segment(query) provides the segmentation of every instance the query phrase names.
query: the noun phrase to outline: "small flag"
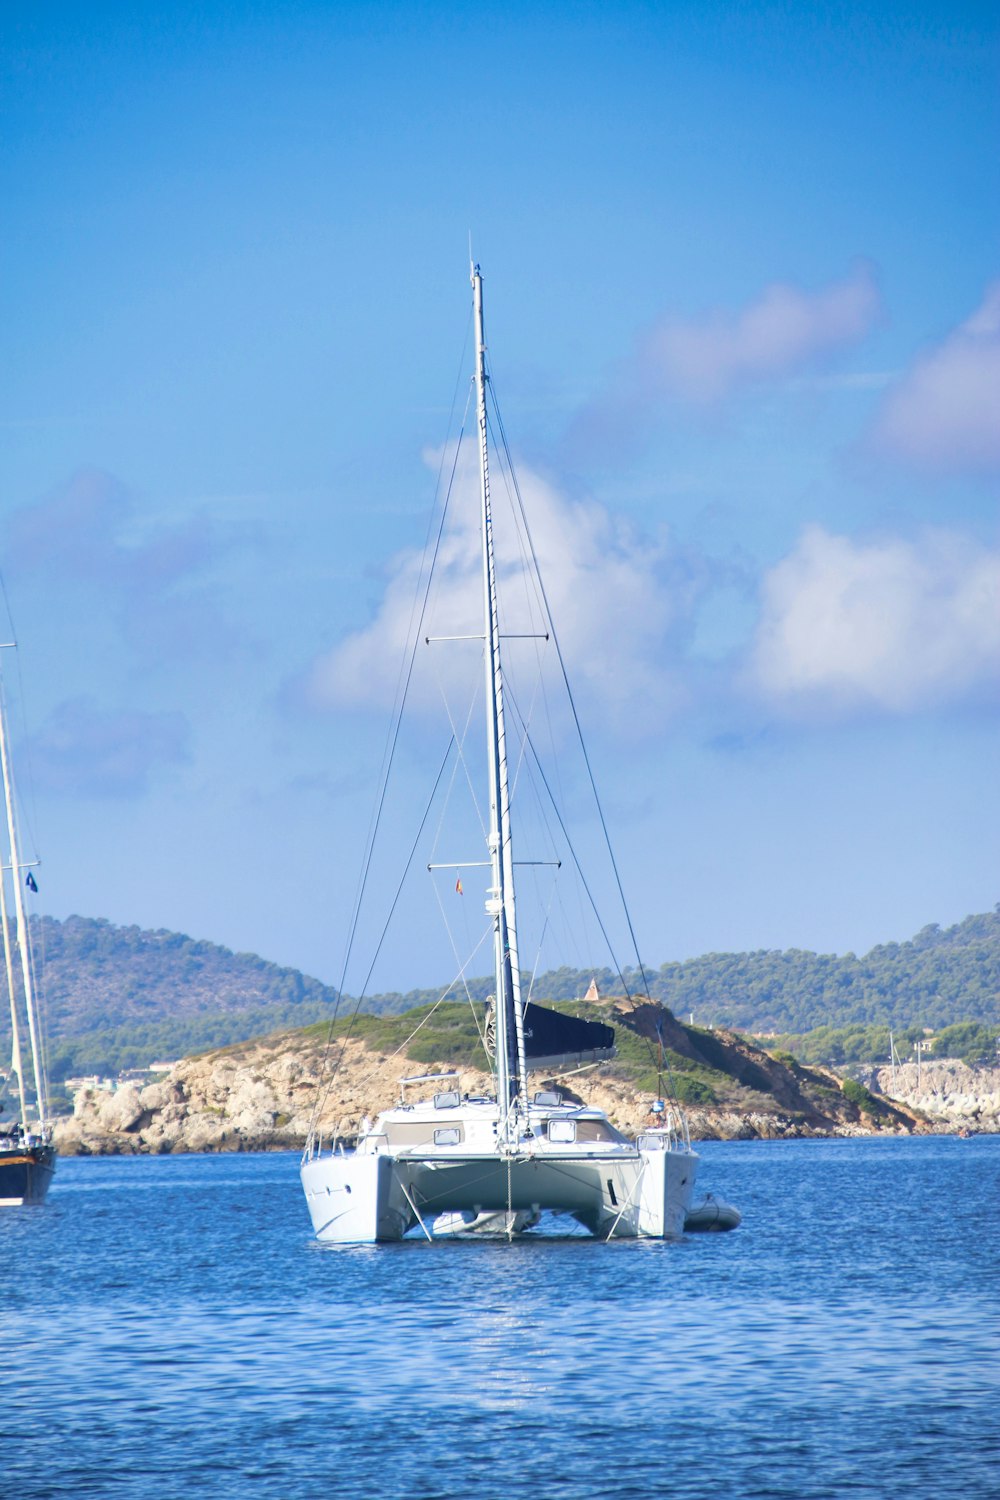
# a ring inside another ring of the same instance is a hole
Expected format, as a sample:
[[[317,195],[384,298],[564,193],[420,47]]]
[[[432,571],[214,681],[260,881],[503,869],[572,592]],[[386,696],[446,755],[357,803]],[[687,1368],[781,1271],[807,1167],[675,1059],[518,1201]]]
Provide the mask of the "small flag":
[[[456,884],[455,889],[458,894],[463,894],[463,889],[461,880],[460,878],[456,880]]]
[[[37,894],[38,888],[37,883],[32,872],[29,871],[26,877],[26,887]]]

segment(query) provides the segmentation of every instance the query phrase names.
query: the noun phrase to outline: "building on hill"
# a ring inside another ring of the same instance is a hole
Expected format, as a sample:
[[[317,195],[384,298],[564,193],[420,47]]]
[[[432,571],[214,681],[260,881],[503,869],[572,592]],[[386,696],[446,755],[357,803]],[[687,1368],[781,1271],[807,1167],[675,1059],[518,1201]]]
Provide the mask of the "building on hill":
[[[110,1093],[114,1092],[116,1085],[116,1080],[95,1074],[75,1077],[68,1077],[63,1080],[63,1086],[71,1095],[81,1090],[98,1091]]]

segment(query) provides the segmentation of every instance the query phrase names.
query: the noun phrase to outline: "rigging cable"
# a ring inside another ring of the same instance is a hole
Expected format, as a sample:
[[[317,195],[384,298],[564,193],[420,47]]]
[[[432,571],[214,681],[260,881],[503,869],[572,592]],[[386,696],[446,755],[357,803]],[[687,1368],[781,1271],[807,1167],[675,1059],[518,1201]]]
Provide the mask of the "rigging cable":
[[[414,838],[388,912],[364,982],[350,1018],[346,1032],[342,1040],[339,1054],[326,1086],[314,1109],[309,1134],[311,1140],[317,1118],[328,1096],[338,1071],[372,975],[416,851],[454,744],[454,740],[450,738],[429,798]],[[324,1068],[331,1047],[336,1016],[331,1021],[322,1062]]]
[[[466,985],[465,972],[483,944],[484,938],[479,943],[461,968],[459,973],[446,988],[404,1040],[400,1042],[393,1052],[387,1054],[386,1060],[390,1061],[399,1055],[413,1040],[422,1028],[432,1017],[438,1008],[449,999],[459,981]],[[485,1038],[477,1018],[477,1029],[485,1051]],[[372,1077],[370,1072],[367,1077]]]
[[[410,633],[412,644],[408,657],[403,655],[379,778],[379,788],[369,827],[362,866],[354,902],[340,985],[333,1016],[335,1022],[349,963],[361,908],[397,745],[404,710],[411,682],[420,636],[420,631],[427,607],[434,570],[442,539],[464,432],[464,421],[456,444],[452,468],[424,589],[417,626],[413,629],[413,618],[416,613],[420,579],[425,571],[422,559],[411,612]],[[423,554],[425,560],[430,540],[430,524]]]
[[[452,465],[419,611],[416,628],[413,632],[411,648],[401,667],[396,701],[388,732],[375,807],[370,824],[349,930],[341,976],[330,1020],[326,1042],[320,1065],[321,1078],[326,1067],[333,1041],[333,1035],[343,997],[343,989],[360,919],[360,914],[370,872],[403,717],[413,673],[423,620],[426,612],[434,570],[439,553],[463,440],[469,403],[467,399],[465,416],[455,446]],[[314,1128],[320,1107],[318,1103],[314,1109],[306,1150],[311,1149]],[[350,1023],[353,1028],[364,991],[356,1002]],[[322,1096],[324,1103],[333,1080],[332,1076]],[[412,614],[416,611],[416,594]]]
[[[632,1001],[632,997],[599,909],[583,870],[582,865],[546,775],[533,741],[525,728],[524,733],[526,747],[530,749],[532,758],[548,797],[583,887],[615,968],[616,973],[625,990],[626,998]],[[516,716],[523,726],[523,720],[512,693],[511,704]]]
[[[564,658],[549,604],[522,498],[503,422],[491,376],[490,387],[498,429],[509,468],[521,518],[532,559],[534,570],[565,687],[599,818],[638,965],[644,995],[651,1001],[644,963],[641,957],[633,924],[592,768]]]
[[[509,698],[513,712],[524,728],[525,742],[530,749],[533,760],[564,837],[582,886],[586,894],[625,993],[625,997],[632,1009],[636,1009],[636,1000],[629,988],[609,935],[559,807],[556,802],[535,745],[523,724],[523,720],[514,697],[510,693]],[[651,1040],[640,1032],[651,1061],[655,1061]],[[668,1076],[674,1093],[672,1070],[667,1059]],[[654,1003],[645,986],[645,998],[650,1005]]]
[[[463,731],[460,736],[440,671],[436,669],[438,684],[451,730],[457,746],[458,754],[455,770],[442,812],[442,823],[459,769],[464,771],[472,802],[485,843],[487,839],[487,831],[469,766],[465,753],[465,743],[469,733],[480,690],[478,684],[471,697]],[[435,850],[440,836],[441,823],[439,823],[438,833],[435,840]]]
[[[0,594],[9,624],[17,676],[17,703],[23,747],[22,763],[26,770],[28,789],[26,798],[22,795],[19,782],[14,782],[11,773],[15,818],[20,814],[21,826],[27,828],[29,846],[37,866],[41,864],[39,843],[35,830],[37,823],[37,801],[26,705],[26,694],[20,654],[17,644],[18,635],[4,575],[0,570]],[[38,1065],[46,1100],[50,1092],[47,1011],[47,998],[44,981],[46,970],[46,941],[45,918],[36,910],[27,912],[28,947],[27,956],[35,1008],[38,1018]],[[21,868],[15,868],[12,854],[11,859],[12,881],[20,882]]]

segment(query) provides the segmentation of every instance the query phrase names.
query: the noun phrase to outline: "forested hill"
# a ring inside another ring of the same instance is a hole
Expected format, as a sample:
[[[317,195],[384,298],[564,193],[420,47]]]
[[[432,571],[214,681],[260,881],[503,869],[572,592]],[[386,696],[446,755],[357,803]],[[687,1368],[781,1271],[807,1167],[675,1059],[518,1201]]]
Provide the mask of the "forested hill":
[[[651,980],[653,995],[684,1018],[692,1011],[700,1022],[755,1032],[802,1032],[821,1025],[841,1026],[877,1022],[893,1026],[920,1025],[938,1029],[961,1019],[1000,1022],[1000,905],[991,913],[973,916],[948,929],[927,925],[909,942],[881,944],[862,957],[823,955],[801,950],[763,951],[732,955],[710,954],[684,963],[663,965]]]
[[[36,950],[42,962],[52,1072],[57,1078],[73,1072],[108,1072],[321,1020],[332,1014],[335,990],[290,968],[176,933],[115,926],[105,920],[77,917],[34,919]],[[650,992],[682,1018],[754,1032],[800,1033],[816,1027],[879,1023],[940,1028],[961,1020],[1000,1022],[1000,908],[945,930],[929,925],[909,942],[880,945],[863,957],[824,955],[798,950],[708,955],[648,972]],[[561,968],[534,980],[533,998],[558,1002],[583,996],[592,972]],[[398,1012],[440,997],[438,989],[367,997],[363,1009],[374,1012]],[[621,994],[622,981],[608,970],[594,975],[603,994]],[[473,994],[484,998],[492,985],[486,978],[472,983]],[[641,989],[637,973],[625,971],[630,990]]]
[[[328,1008],[336,998],[335,990],[291,968],[282,968],[251,953],[235,953],[221,946],[168,931],[116,926],[105,920],[72,916],[62,922],[46,916],[36,920],[33,929],[36,956],[42,960],[48,1029],[53,1037],[76,1034],[97,1025],[110,1026],[270,1008],[299,1007],[312,1001]]]
[[[879,1023],[894,1026],[920,1025],[938,1029],[961,1019],[1000,1023],[1000,905],[991,913],[969,917],[945,931],[933,923],[907,942],[879,945],[862,957],[826,955],[796,949],[710,955],[645,971],[649,992],[685,1021],[692,1012],[698,1024],[724,1026],[753,1033],[800,1033],[816,1027]],[[532,995],[541,1000],[564,1001],[582,997],[593,976],[602,994],[621,994],[622,979],[610,970],[584,971],[564,967],[536,978]],[[378,996],[365,1008],[399,1010],[437,999],[437,991],[421,990],[402,996]],[[635,969],[626,969],[623,976],[631,992],[642,992],[644,979]],[[487,993],[491,985],[485,980],[470,983],[474,993]]]

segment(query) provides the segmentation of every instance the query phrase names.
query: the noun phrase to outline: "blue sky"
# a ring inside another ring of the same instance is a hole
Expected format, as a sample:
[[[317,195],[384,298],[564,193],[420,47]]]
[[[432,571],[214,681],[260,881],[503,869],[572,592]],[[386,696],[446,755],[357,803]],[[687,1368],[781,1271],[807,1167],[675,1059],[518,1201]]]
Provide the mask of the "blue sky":
[[[337,980],[387,722],[402,605],[425,534],[469,323],[468,234],[484,267],[492,369],[547,572],[643,955],[652,964],[711,950],[793,946],[855,951],[993,906],[997,896],[998,473],[1000,469],[997,16],[990,5],[549,4],[479,10],[443,4],[47,5],[11,3],[3,11],[0,557],[21,651],[6,669],[26,816],[42,857],[40,909],[181,929]],[[422,921],[400,919],[375,980],[403,988],[450,978],[451,948]],[[389,834],[406,842],[419,787],[441,751],[420,701]],[[453,582],[461,594],[465,535],[458,529]]]

